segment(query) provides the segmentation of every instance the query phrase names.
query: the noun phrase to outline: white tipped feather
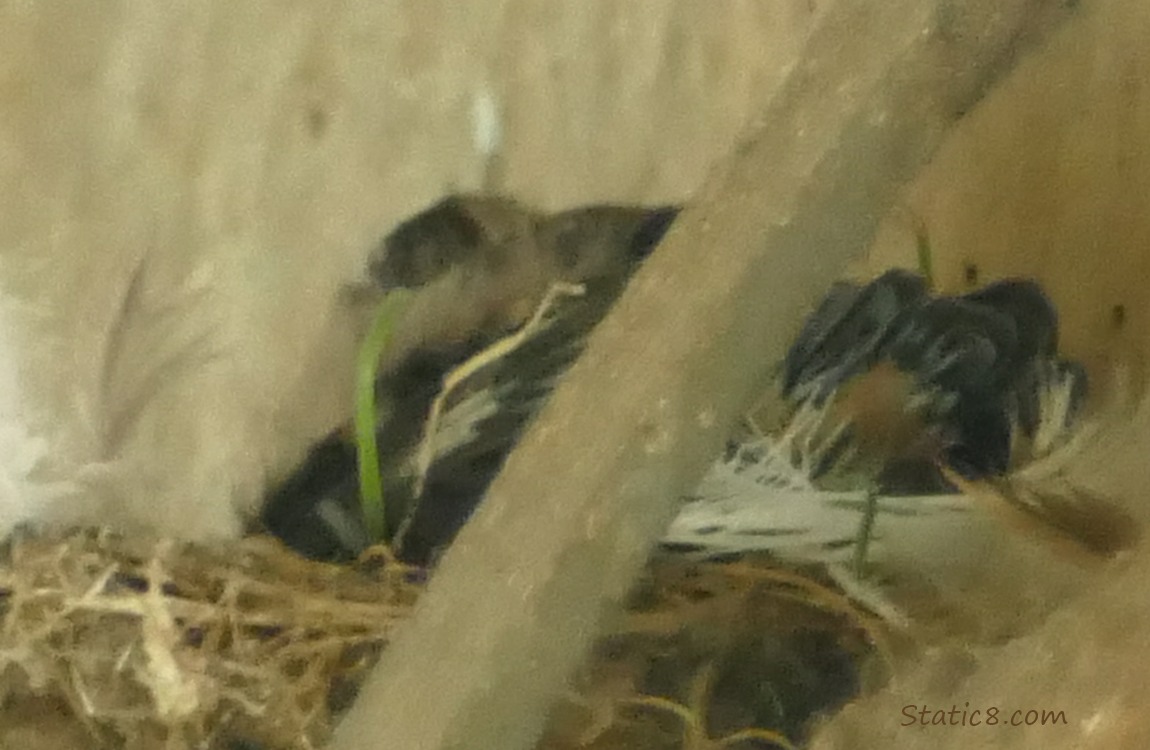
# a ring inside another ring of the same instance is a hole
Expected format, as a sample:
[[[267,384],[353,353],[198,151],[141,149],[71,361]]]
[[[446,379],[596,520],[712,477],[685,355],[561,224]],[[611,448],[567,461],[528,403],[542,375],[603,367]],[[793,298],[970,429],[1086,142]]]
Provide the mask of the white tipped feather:
[[[864,492],[826,492],[813,487],[792,465],[781,459],[777,446],[767,439],[744,447],[734,459],[715,463],[698,488],[693,499],[687,502],[664,536],[664,543],[697,547],[711,554],[768,551],[796,563],[840,563],[850,560],[865,502]],[[971,500],[961,495],[913,497],[886,497],[878,499],[880,520],[871,550],[880,555],[886,540],[909,533],[926,524],[955,525],[971,508]]]
[[[804,406],[778,437],[767,437],[742,445],[734,455],[715,463],[666,533],[664,543],[694,548],[706,556],[765,551],[790,564],[821,565],[855,599],[895,626],[906,627],[918,597],[927,589],[947,605],[980,610],[987,632],[1007,632],[1025,617],[1036,616],[1082,584],[1087,569],[1079,558],[1063,555],[1037,535],[1009,526],[967,494],[878,498],[878,513],[867,553],[871,576],[860,582],[848,566],[858,539],[865,498],[863,488],[853,492],[827,492],[815,488],[809,478],[809,468],[819,461],[829,441],[821,436],[840,432],[836,426],[826,424],[817,408]],[[1041,384],[1040,419],[1044,447],[1053,451],[1007,480],[1030,484],[1033,474],[1050,474],[1096,435],[1094,420],[1066,429],[1071,383],[1055,378]],[[1015,603],[1014,610],[992,609],[1004,600]]]

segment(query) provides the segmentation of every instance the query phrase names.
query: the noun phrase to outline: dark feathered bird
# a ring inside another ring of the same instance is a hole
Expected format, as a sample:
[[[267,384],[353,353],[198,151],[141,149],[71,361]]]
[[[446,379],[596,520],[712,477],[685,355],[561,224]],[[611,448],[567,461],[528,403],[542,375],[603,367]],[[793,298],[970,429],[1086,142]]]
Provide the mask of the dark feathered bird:
[[[920,464],[913,476],[922,477],[922,463],[940,462],[971,478],[1004,473],[1010,464],[1012,447],[1019,435],[1032,436],[1039,423],[1038,386],[1052,378],[1072,380],[1071,388],[1079,401],[1085,390],[1084,370],[1057,357],[1058,320],[1053,306],[1036,282],[1010,279],[963,296],[931,296],[920,276],[896,269],[865,285],[839,284],[813,313],[787,356],[783,377],[783,392],[793,403],[826,410],[836,438],[817,463],[816,475],[827,473],[848,454],[856,474],[873,477],[885,491],[894,490],[910,464]]]
[[[440,295],[466,289],[467,304],[448,311],[455,320],[426,322],[386,364],[377,383],[377,401],[382,405],[378,436],[389,529],[400,529],[393,542],[402,560],[424,564],[451,539],[473,511],[508,454],[561,375],[581,351],[587,335],[608,310],[635,269],[666,232],[679,209],[594,206],[542,217],[505,200],[450,197],[400,225],[383,242],[371,265],[372,276],[382,292],[400,287]],[[302,553],[325,559],[347,559],[360,553],[369,543],[359,505],[355,448],[343,432],[316,446],[302,467],[270,494],[263,517],[265,527]],[[559,297],[527,340],[475,372],[448,395],[435,434],[432,460],[423,468],[414,459],[423,443],[427,420],[449,372],[521,326],[554,284],[581,284],[582,294]],[[427,310],[444,310],[447,306],[427,303]]]
[[[385,364],[377,385],[381,466],[393,543],[404,560],[426,564],[463,526],[524,430],[642,260],[665,233],[678,210],[597,206],[545,217],[500,200],[453,197],[404,223],[384,240],[371,268],[379,289],[410,288],[427,295],[460,293],[467,301],[446,314],[452,320],[428,322]],[[964,296],[933,296],[920,275],[893,269],[868,284],[837,283],[806,322],[783,363],[782,392],[800,411],[819,412],[822,443],[812,472],[818,481],[843,472],[883,490],[930,491],[946,485],[935,465],[945,463],[969,478],[1005,472],[1018,435],[1034,435],[1039,421],[1038,386],[1060,379],[1071,383],[1078,398],[1086,384],[1079,368],[1056,357],[1058,319],[1044,292],[1033,282],[1009,279]],[[342,432],[316,447],[305,464],[270,496],[264,516],[265,526],[303,553],[327,559],[352,558],[369,544],[360,509],[354,447]],[[443,397],[435,426],[426,424],[448,373],[523,324],[552,283],[583,283],[583,295],[559,297],[544,320],[524,341],[477,369]],[[425,466],[414,458],[430,446]]]

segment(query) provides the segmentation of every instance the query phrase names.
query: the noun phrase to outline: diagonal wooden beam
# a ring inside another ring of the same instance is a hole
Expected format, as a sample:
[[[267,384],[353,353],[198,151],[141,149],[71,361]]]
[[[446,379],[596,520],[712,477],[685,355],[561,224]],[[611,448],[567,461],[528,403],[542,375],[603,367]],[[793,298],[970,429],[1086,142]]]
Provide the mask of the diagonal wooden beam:
[[[901,187],[929,160],[948,130],[1011,66],[1018,52],[1051,28],[1066,11],[1059,0],[839,0],[816,30],[782,92],[764,107],[756,131],[710,181],[621,299],[496,480],[483,506],[450,549],[413,618],[384,656],[332,741],[336,750],[523,750],[537,740],[549,707],[636,576],[652,544],[670,521],[678,498],[696,484],[767,369],[780,359],[803,314],[850,260],[864,250]]]

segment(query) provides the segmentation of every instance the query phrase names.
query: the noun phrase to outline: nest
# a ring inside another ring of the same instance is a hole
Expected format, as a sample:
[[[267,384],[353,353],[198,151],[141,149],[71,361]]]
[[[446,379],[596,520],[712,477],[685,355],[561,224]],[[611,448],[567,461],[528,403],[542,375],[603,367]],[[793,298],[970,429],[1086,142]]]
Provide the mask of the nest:
[[[252,538],[229,546],[210,547],[125,537],[90,530],[19,538],[8,544],[0,578],[0,746],[55,747],[65,742],[43,730],[69,734],[71,745],[125,748],[219,748],[250,745],[274,748],[312,748],[322,743],[329,733],[333,714],[352,700],[358,681],[387,641],[394,625],[408,613],[418,591],[411,570],[384,561],[354,569],[307,562],[266,538]]]
[[[17,538],[6,546],[0,580],[0,747],[46,747],[279,749],[319,747],[329,738],[334,718],[355,699],[357,687],[417,598],[423,573],[377,556],[350,568],[306,561],[270,539],[258,537],[215,547],[81,530]],[[837,676],[808,690],[805,699],[829,710],[859,689],[861,668],[883,637],[874,622],[810,578],[743,561],[731,564],[699,563],[665,555],[653,561],[620,626],[604,637],[567,700],[557,709],[541,748],[603,750],[618,748],[787,747],[801,735],[814,706],[794,702],[796,676],[826,673],[826,665],[803,661],[824,659],[829,647],[844,660]]]
[[[788,570],[766,556],[746,556],[722,562],[691,560],[679,554],[657,555],[631,597],[626,615],[615,629],[602,637],[565,701],[555,711],[539,750],[756,750],[763,748],[795,749],[807,739],[815,719],[833,712],[853,697],[885,682],[894,652],[881,621],[858,608],[812,570]]]

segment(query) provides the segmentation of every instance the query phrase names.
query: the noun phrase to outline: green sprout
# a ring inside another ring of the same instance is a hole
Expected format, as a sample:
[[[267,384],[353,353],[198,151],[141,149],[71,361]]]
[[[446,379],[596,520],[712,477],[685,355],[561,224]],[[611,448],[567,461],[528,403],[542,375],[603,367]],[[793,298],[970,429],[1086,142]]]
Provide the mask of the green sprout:
[[[933,269],[933,253],[927,229],[922,221],[917,220],[915,229],[916,247],[918,270],[925,280],[928,288],[933,290],[935,287]]]
[[[377,309],[370,329],[359,350],[357,358],[354,427],[361,503],[368,530],[373,539],[383,541],[386,537],[386,518],[376,436],[377,420],[375,385],[381,356],[390,344],[396,323],[413,294],[405,290],[397,290],[386,295]]]

